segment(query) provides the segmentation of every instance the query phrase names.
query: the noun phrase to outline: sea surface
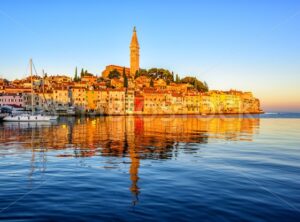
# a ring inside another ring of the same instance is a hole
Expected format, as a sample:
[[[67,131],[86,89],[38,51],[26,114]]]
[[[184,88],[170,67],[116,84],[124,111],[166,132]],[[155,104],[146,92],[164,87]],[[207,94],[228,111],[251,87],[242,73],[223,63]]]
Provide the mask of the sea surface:
[[[48,123],[0,123],[0,221],[221,221],[300,221],[300,114],[290,113],[268,113],[263,115],[231,116],[159,116],[62,118],[56,122]]]

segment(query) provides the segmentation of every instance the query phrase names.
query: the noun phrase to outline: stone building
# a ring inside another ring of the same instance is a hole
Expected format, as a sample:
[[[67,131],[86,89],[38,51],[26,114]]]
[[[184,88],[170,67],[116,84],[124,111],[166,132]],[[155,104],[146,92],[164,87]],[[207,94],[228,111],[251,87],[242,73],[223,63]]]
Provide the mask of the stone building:
[[[125,68],[125,72],[126,76],[130,76],[130,68],[128,68],[126,67],[115,65],[110,65],[106,66],[106,67],[104,71],[102,71],[102,77],[104,78],[108,78],[110,72],[115,70],[119,72],[122,77],[123,73],[124,68]]]

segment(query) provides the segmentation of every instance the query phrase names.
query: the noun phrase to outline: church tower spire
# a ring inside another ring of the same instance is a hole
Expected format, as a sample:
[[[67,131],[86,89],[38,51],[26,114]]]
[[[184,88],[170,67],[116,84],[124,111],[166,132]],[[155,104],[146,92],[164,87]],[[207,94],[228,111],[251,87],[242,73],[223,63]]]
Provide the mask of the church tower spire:
[[[136,71],[140,70],[139,69],[139,45],[136,31],[136,27],[134,25],[133,33],[130,45],[130,75],[133,76],[135,75]]]

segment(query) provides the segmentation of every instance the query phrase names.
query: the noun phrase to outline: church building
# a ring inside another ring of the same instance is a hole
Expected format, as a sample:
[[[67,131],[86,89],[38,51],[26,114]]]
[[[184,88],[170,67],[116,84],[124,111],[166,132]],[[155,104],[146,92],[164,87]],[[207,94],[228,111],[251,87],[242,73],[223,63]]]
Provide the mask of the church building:
[[[107,78],[110,72],[114,70],[117,70],[122,76],[123,72],[124,67],[125,69],[125,74],[130,77],[134,78],[135,75],[138,70],[139,72],[140,67],[139,66],[139,56],[140,58],[139,49],[140,49],[137,35],[136,28],[137,27],[134,27],[130,45],[130,68],[125,67],[116,65],[110,65],[106,66],[106,68],[102,73],[102,77]]]

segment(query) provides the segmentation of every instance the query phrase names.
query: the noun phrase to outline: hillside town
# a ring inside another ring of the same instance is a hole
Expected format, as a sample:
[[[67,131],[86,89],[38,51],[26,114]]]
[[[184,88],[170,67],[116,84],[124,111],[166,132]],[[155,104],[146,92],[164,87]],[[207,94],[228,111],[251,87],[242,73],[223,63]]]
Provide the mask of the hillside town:
[[[236,114],[261,113],[260,105],[260,101],[253,96],[251,92],[245,92],[234,90],[227,91],[209,90],[207,84],[192,76],[181,78],[168,70],[159,68],[153,68],[148,70],[140,68],[139,61],[140,57],[139,48],[140,50],[136,29],[134,28],[130,46],[130,67],[111,65],[106,66],[101,75],[97,76],[83,69],[79,72],[76,67],[73,78],[67,75],[46,75],[41,76],[35,75],[24,78],[11,81],[4,79],[0,79],[0,107],[9,106],[26,110],[32,110],[32,100],[34,103],[34,109],[49,112],[54,112],[59,115],[71,115],[84,114],[107,115],[162,114],[199,114],[203,115],[212,114]]]

